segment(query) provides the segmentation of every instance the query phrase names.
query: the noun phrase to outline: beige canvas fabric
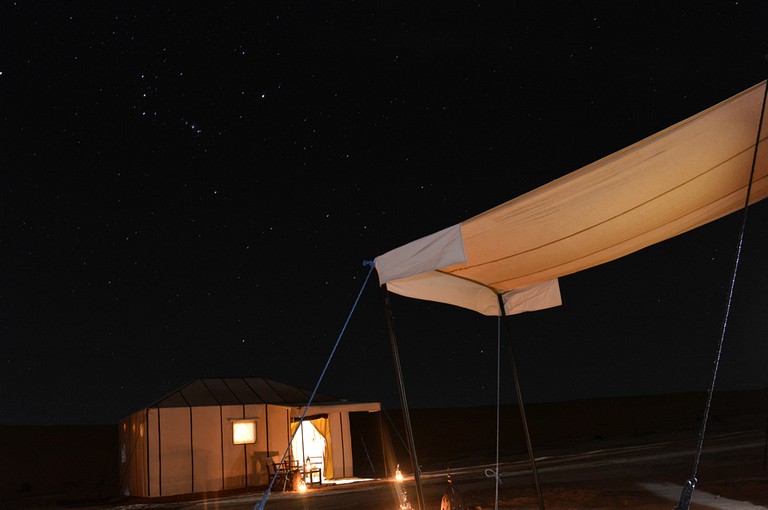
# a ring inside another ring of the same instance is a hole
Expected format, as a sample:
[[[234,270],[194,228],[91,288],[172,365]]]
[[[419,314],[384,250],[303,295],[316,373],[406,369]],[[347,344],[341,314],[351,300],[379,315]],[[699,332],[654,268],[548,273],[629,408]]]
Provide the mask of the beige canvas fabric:
[[[766,86],[765,81],[705,111],[629,147],[457,225],[384,254],[375,260],[381,283],[397,294],[462,306],[487,315],[499,314],[495,295],[516,291],[515,305],[506,304],[508,314],[560,305],[559,291],[556,297],[552,280],[608,262],[720,218],[744,207]],[[768,195],[768,130],[764,119],[750,199],[751,204]],[[529,304],[525,299],[526,291],[536,299]]]

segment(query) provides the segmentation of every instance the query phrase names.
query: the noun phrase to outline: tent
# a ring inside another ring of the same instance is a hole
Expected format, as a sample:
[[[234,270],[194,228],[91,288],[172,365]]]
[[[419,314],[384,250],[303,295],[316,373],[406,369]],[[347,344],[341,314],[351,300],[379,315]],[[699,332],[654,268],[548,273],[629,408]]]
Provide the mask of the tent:
[[[119,432],[121,492],[126,495],[153,497],[266,485],[269,481],[267,463],[281,458],[311,393],[303,389],[261,377],[243,378],[201,378],[187,384],[158,401],[120,421]],[[319,461],[323,463],[323,479],[351,477],[354,471],[350,427],[350,413],[381,411],[380,403],[352,403],[327,395],[317,394],[306,422],[315,423],[326,445]],[[300,438],[294,441],[294,450],[303,448]]]
[[[486,315],[505,316],[562,305],[558,278],[611,261],[709,223],[768,196],[768,153],[765,109],[766,85],[764,81],[729,99],[648,138],[541,187],[465,221],[382,254],[373,261],[388,305],[387,292],[459,306]],[[544,509],[513,356],[512,369],[540,508]],[[390,314],[386,315],[398,373],[401,398],[409,430],[406,398]],[[418,474],[415,470],[419,508],[424,508]],[[408,429],[413,465],[418,465],[412,435]],[[691,492],[696,481],[688,481]]]
[[[412,242],[377,257],[375,263],[381,284],[386,284],[389,291],[405,296],[457,305],[487,315],[499,315],[498,295],[503,296],[506,315],[537,310],[561,304],[557,278],[607,262],[691,230],[744,207],[760,120],[763,124],[749,203],[763,199],[768,193],[768,159],[763,99],[766,87],[765,81],[721,103],[629,147],[468,220]]]

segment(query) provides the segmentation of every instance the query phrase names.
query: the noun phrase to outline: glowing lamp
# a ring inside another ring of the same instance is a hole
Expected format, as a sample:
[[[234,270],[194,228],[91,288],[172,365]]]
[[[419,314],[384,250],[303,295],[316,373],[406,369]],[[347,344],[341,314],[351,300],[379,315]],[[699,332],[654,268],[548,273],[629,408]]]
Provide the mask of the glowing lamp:
[[[403,481],[403,476],[399,467],[399,464],[398,464],[396,469],[395,476],[395,481],[399,483]]]
[[[301,480],[299,484],[299,485],[298,489],[300,493],[305,493],[307,490],[307,486],[305,481],[303,480]]]

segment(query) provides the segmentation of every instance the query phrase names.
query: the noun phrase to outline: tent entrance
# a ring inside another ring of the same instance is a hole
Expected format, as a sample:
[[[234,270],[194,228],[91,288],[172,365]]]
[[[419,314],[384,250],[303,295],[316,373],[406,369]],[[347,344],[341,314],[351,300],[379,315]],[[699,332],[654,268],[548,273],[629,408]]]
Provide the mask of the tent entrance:
[[[333,478],[332,462],[330,455],[331,450],[329,421],[327,416],[318,416],[306,419],[300,422],[296,421],[291,423],[292,433],[295,432],[291,446],[291,451],[294,459],[301,465],[306,467],[309,463],[312,468],[320,468],[324,478]]]

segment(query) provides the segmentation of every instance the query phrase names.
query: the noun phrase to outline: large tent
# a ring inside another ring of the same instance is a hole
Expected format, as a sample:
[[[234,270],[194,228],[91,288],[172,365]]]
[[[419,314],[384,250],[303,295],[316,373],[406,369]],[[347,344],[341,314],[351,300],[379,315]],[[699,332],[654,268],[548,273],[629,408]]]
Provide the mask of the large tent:
[[[267,463],[280,459],[286,449],[297,422],[303,415],[311,392],[297,387],[260,377],[243,378],[204,378],[193,381],[151,405],[121,420],[119,430],[121,492],[127,495],[151,497],[267,485],[269,481]],[[352,477],[354,472],[350,426],[350,413],[380,411],[380,403],[354,403],[318,393],[304,422],[321,423],[320,430],[324,443],[322,479]],[[236,434],[241,425],[246,431],[246,440],[238,440]]]
[[[375,263],[381,284],[387,284],[388,290],[401,295],[456,305],[488,315],[499,315],[498,294],[503,296],[507,315],[561,305],[557,278],[607,262],[701,226],[744,207],[761,117],[763,124],[750,196],[750,204],[768,195],[768,159],[763,99],[766,87],[765,81],[705,111],[618,152],[468,220],[412,242],[377,257]]]
[[[614,260],[726,216],[768,196],[768,154],[766,144],[766,81],[648,138],[541,187],[465,221],[409,243],[377,257],[374,262],[386,298],[389,291],[408,297],[456,305],[485,315],[504,316],[562,305],[558,278]],[[512,369],[540,508],[544,509],[515,363],[512,356]],[[387,318],[411,448],[412,464],[419,465],[407,415],[407,400],[398,361],[397,347],[390,314]],[[418,473],[414,471],[419,508],[424,508]],[[687,487],[693,491],[695,475]]]

